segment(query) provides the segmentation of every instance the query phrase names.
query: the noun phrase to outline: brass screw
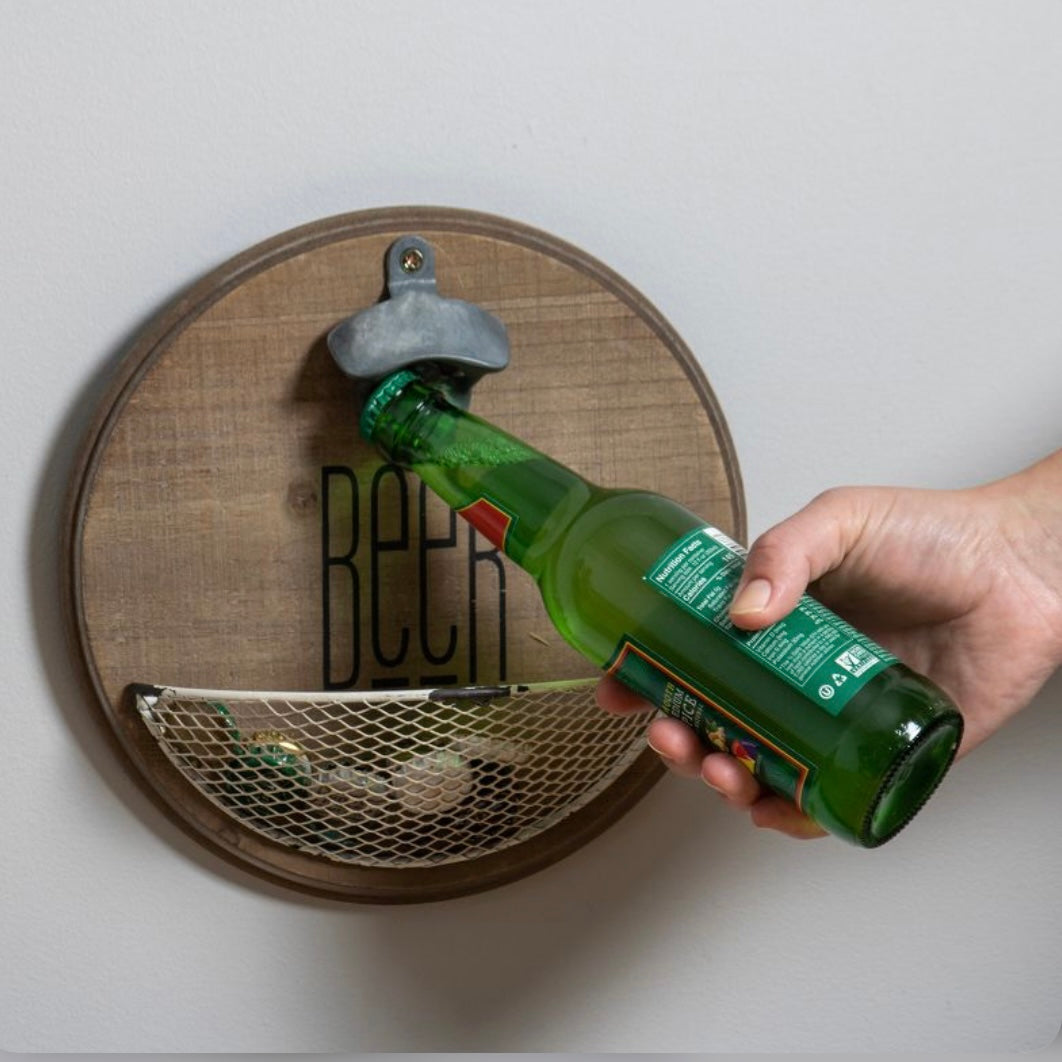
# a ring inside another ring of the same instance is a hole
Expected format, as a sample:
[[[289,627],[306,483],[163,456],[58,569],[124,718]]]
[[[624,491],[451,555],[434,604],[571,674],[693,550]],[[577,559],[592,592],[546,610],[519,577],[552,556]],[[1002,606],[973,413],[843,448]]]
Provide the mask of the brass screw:
[[[410,247],[402,252],[400,260],[400,266],[403,271],[408,274],[412,274],[418,272],[423,267],[424,261],[424,254],[418,249],[414,247]]]

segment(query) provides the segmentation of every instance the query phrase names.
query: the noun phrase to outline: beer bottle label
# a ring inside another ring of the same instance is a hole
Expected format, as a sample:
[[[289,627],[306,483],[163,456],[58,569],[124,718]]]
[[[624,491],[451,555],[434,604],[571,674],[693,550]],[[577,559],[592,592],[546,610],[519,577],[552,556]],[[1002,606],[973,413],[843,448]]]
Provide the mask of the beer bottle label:
[[[735,627],[729,619],[728,609],[748,552],[718,529],[707,525],[686,534],[671,546],[643,577],[651,586],[689,612],[729,637],[738,647],[832,715],[837,715],[858,691],[873,677],[895,662],[897,658],[806,594],[795,609],[780,621],[760,631],[745,631]]]
[[[688,676],[681,674],[650,648],[629,637],[624,637],[606,670],[657,706],[665,713],[691,727],[705,743],[734,756],[758,779],[802,808],[802,797],[815,768],[792,750],[762,733],[735,708],[700,686]]]

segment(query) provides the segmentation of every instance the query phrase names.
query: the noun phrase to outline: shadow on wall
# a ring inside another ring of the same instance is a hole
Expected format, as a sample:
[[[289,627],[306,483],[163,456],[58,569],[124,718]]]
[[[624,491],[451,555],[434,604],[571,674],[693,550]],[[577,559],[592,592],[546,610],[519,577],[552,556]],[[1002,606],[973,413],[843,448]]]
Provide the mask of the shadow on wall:
[[[646,940],[663,939],[676,914],[658,899],[661,872],[673,880],[705,879],[696,866],[715,834],[746,827],[744,822],[726,808],[706,801],[699,787],[666,778],[625,817],[583,848],[545,870],[493,890],[439,903],[397,908],[358,909],[354,920],[315,948],[330,972],[324,983],[335,986],[334,997],[314,1000],[318,1013],[342,1013],[356,1007],[361,1016],[355,1034],[324,1049],[400,1052],[548,1052],[565,1050],[565,1029],[571,1030],[571,1010],[600,1009],[601,986],[584,980],[607,971],[610,1006],[641,1008],[646,987],[639,972],[639,953]],[[720,892],[748,887],[738,879],[750,871],[746,862],[719,862],[711,873]],[[598,1042],[608,1045],[607,1028],[603,1027]],[[573,984],[586,988],[573,996]],[[339,1021],[333,1035],[344,1035]]]
[[[259,882],[203,848],[158,807],[129,761],[82,671],[68,616],[69,588],[65,581],[64,551],[71,496],[78,463],[118,371],[134,342],[163,309],[162,305],[146,314],[105,359],[98,372],[87,381],[56,430],[38,487],[28,546],[32,620],[52,698],[76,744],[78,755],[102,778],[118,801],[135,814],[140,821],[190,861],[207,864],[224,877],[242,885],[253,882],[270,895],[287,895],[287,891]],[[183,291],[172,302],[180,302]]]

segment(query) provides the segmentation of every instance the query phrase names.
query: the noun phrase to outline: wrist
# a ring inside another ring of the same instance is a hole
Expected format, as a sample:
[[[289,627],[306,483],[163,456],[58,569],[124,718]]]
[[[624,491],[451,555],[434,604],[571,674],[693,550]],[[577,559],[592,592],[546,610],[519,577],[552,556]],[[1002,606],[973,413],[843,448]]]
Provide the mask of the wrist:
[[[1053,648],[1056,664],[1062,664],[1062,448],[1021,471],[982,488],[996,513],[996,521],[1003,543],[1030,578],[1030,583],[1045,623],[1045,634]]]

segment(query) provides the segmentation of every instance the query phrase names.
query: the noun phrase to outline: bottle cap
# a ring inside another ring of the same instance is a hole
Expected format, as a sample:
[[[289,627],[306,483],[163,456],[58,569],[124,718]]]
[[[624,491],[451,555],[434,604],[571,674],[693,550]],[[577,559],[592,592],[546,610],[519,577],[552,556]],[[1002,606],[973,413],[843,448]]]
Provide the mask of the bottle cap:
[[[296,757],[306,757],[307,753],[297,742],[291,740],[289,736],[280,730],[264,730],[253,733],[250,740],[257,746],[265,747],[276,755]]]
[[[363,438],[371,440],[372,433],[381,414],[395,396],[411,382],[419,379],[418,374],[411,370],[401,370],[387,377],[372,391],[364,405],[359,422],[359,429]]]

